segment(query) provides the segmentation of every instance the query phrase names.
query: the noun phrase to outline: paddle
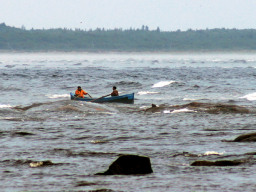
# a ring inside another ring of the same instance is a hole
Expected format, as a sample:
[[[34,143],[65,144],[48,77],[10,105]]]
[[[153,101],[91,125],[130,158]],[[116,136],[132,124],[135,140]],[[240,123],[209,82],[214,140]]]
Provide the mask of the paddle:
[[[87,93],[90,97],[91,98],[92,98],[90,94],[88,93]]]
[[[100,99],[108,96],[112,94],[108,94],[108,95],[103,96],[96,99],[89,101],[92,102],[93,102]]]

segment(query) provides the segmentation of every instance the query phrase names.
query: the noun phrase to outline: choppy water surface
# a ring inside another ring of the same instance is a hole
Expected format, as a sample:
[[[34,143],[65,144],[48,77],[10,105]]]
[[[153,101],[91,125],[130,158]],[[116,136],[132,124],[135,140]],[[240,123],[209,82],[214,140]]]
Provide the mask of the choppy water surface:
[[[242,134],[255,132],[256,96],[255,80],[256,76],[256,54],[216,54],[120,53],[1,53],[0,58],[0,131],[1,152],[0,171],[1,191],[91,191],[99,189],[118,191],[254,191],[256,171],[255,155],[247,155],[255,151],[255,143],[244,143],[224,142],[224,140],[231,140]],[[105,171],[108,167],[120,154],[136,154],[150,157],[154,173],[140,176],[96,176],[95,173]],[[102,104],[71,101],[68,92],[74,92],[78,84],[96,98],[111,92],[112,86],[116,85],[120,93],[135,93],[135,104]],[[232,167],[194,167],[189,164],[197,160],[221,160],[219,159],[238,160],[247,160],[244,164]],[[32,161],[49,161],[54,165],[34,168],[29,167]],[[194,102],[201,103],[200,107],[190,107]],[[147,110],[153,103],[160,107]]]

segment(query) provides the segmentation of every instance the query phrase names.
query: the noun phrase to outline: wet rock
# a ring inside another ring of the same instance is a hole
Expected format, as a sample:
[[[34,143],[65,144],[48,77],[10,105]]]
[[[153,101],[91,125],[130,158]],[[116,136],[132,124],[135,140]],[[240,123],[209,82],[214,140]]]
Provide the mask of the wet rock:
[[[122,155],[115,161],[110,165],[108,170],[103,173],[98,173],[95,175],[125,175],[144,174],[149,174],[153,172],[150,161],[149,157],[140,156],[134,155]]]
[[[245,153],[245,155],[254,155],[252,156],[256,155],[256,152],[248,152],[250,153]]]
[[[159,106],[155,105],[157,104],[152,104],[151,107],[146,109],[145,112],[149,112],[156,113],[161,112],[165,110],[165,107],[161,105]]]
[[[247,134],[245,134],[238,136],[235,140],[234,138],[233,142],[256,142],[256,133],[251,133]]]
[[[187,104],[181,105],[165,106],[163,105],[157,106],[154,104],[151,105],[153,106],[145,110],[145,112],[150,112],[155,113],[160,112],[160,113],[166,110],[169,111],[177,110],[182,109],[187,109],[199,112],[204,112],[212,114],[227,113],[256,113],[256,108],[247,108],[243,106],[229,104],[213,103],[206,103],[196,102],[192,102]]]
[[[87,191],[90,192],[115,192],[113,190],[109,189],[95,189],[97,190]]]
[[[93,183],[85,181],[81,181],[77,183],[76,186],[77,187],[85,186],[98,185],[95,183]]]
[[[182,106],[185,107],[186,107],[190,109],[204,110],[205,112],[212,113],[243,113],[247,113],[251,112],[246,108],[241,106],[236,105],[222,104],[202,103],[198,102],[197,102],[193,102]]]
[[[21,131],[17,131],[17,132],[12,133],[12,136],[28,136],[35,135],[33,133],[25,132]]]
[[[241,161],[233,160],[235,161],[229,160],[220,160],[218,161],[196,161],[191,164],[191,166],[234,166],[239,165],[243,162]]]

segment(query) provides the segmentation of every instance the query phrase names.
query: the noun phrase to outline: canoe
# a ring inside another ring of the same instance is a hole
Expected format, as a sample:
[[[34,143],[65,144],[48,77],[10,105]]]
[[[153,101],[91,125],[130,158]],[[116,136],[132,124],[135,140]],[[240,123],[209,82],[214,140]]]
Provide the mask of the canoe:
[[[117,96],[111,96],[105,97],[98,99],[99,98],[95,98],[83,97],[85,98],[76,97],[75,98],[74,93],[70,92],[71,100],[86,101],[92,101],[98,103],[109,102],[113,102],[126,103],[133,104],[134,102],[134,93],[128,94]]]

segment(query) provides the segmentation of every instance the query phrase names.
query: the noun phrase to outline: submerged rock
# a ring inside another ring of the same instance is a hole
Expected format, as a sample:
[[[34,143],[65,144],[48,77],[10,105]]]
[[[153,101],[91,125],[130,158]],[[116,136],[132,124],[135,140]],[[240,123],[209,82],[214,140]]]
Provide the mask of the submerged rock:
[[[76,186],[77,187],[86,186],[97,185],[97,183],[94,183],[85,181],[81,181],[77,183]]]
[[[82,111],[77,108],[73,106],[69,105],[66,106],[64,106],[57,108],[57,111],[70,112],[77,111],[75,112],[79,112]]]
[[[29,165],[32,169],[33,168],[44,166],[54,165],[55,164],[50,161],[48,159],[47,161],[43,161],[33,162],[29,163]]]
[[[184,108],[185,107],[189,109],[200,110],[198,111],[202,110],[209,113],[250,113],[249,109],[246,108],[242,106],[226,104],[217,104],[209,103],[191,102],[193,103],[186,104],[180,107]]]
[[[17,132],[12,133],[12,136],[28,136],[35,135],[33,133],[25,132],[21,131],[17,131]]]
[[[165,106],[163,105],[157,106],[154,104],[151,105],[153,106],[145,110],[145,112],[152,112],[152,113],[168,111],[173,112],[171,111],[176,110],[185,109],[190,110],[198,112],[204,112],[212,114],[225,113],[256,113],[256,109],[254,108],[247,108],[243,106],[233,105],[229,104],[213,103],[206,103],[196,102],[192,102],[187,104],[181,105]]]
[[[46,103],[35,103],[33,104],[25,107],[17,106],[12,108],[18,110],[26,111],[32,108],[42,106],[40,105],[48,104]]]
[[[234,166],[239,165],[243,162],[241,161],[233,160],[235,161],[229,160],[220,160],[218,161],[196,161],[191,164],[191,166]]]
[[[163,105],[157,106],[156,104],[152,104],[151,107],[144,110],[146,112],[150,112],[155,113],[162,112],[166,109],[165,108]]]
[[[256,133],[251,133],[247,134],[244,134],[239,136],[235,139],[232,141],[237,142],[256,142]]]
[[[115,192],[111,189],[97,189],[95,190],[90,191],[92,190],[88,191],[90,192]]]
[[[133,155],[122,155],[115,161],[110,165],[108,170],[102,173],[98,173],[95,175],[125,175],[144,174],[149,174],[153,172],[152,168],[151,167],[150,158],[148,157]]]

